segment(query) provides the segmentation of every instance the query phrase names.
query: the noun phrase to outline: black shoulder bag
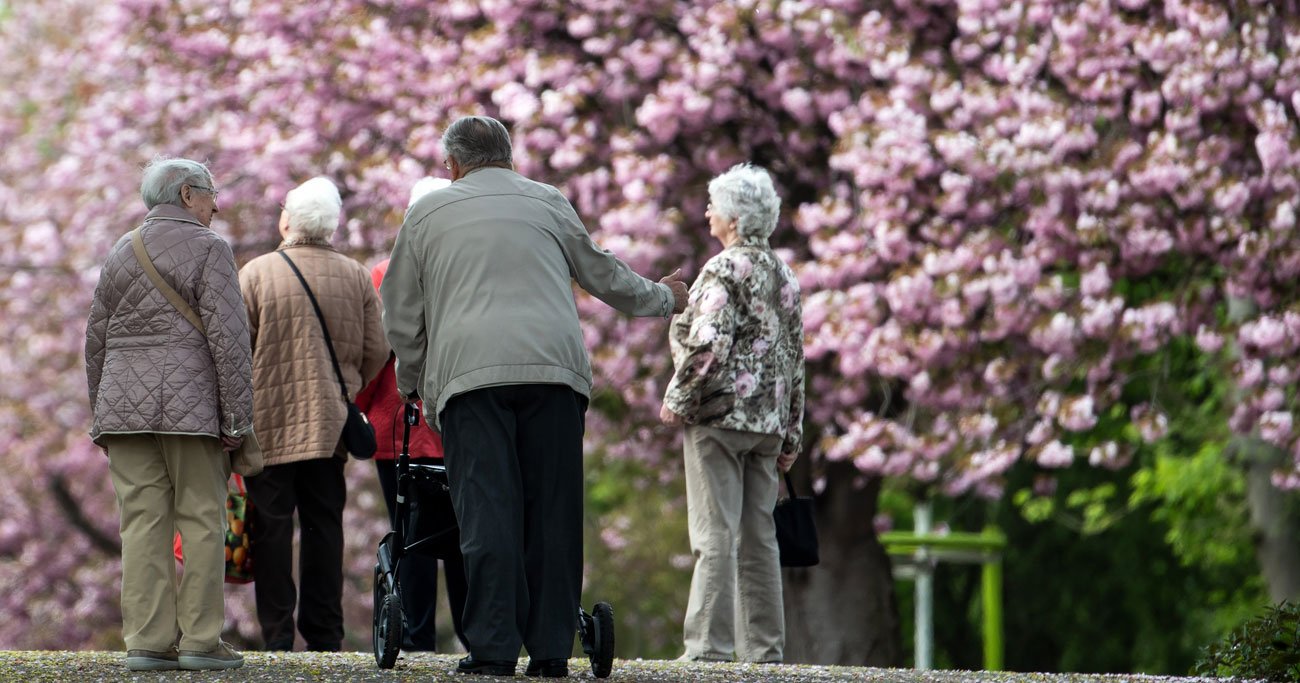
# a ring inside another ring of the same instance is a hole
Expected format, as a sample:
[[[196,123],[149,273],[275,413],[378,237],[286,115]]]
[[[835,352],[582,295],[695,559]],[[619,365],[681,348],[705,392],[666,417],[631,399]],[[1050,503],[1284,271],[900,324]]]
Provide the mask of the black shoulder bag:
[[[347,410],[347,417],[342,430],[341,441],[348,452],[355,458],[364,460],[372,458],[377,448],[375,430],[366,416],[349,398],[325,319],[316,299],[306,280],[296,265],[284,252],[278,252],[289,265],[300,282],[311,302],[321,327]]]
[[[813,497],[796,497],[789,474],[785,472],[784,476],[788,497],[778,500],[773,512],[781,566],[786,567],[809,567],[819,564],[819,544],[813,506]]]

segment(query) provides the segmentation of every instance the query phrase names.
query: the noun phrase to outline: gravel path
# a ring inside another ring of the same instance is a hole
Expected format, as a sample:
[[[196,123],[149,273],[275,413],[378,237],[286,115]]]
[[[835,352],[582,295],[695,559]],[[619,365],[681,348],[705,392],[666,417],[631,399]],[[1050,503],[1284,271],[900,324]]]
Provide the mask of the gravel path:
[[[503,678],[458,675],[454,671],[458,656],[417,653],[402,656],[393,670],[380,671],[369,653],[247,653],[244,668],[225,672],[181,672],[147,673],[127,671],[122,652],[0,651],[0,683],[128,681],[146,683],[173,681],[213,683],[231,681],[277,683],[321,682],[430,682],[453,681],[459,683],[499,681]],[[1030,674],[951,671],[920,672],[906,669],[878,669],[792,665],[710,664],[652,660],[616,660],[609,681],[680,683],[750,681],[780,683],[1054,683],[1158,683],[1220,680],[1132,675]],[[575,659],[570,662],[571,679],[595,681],[586,659]],[[538,680],[522,677],[526,659],[521,660],[516,680]]]

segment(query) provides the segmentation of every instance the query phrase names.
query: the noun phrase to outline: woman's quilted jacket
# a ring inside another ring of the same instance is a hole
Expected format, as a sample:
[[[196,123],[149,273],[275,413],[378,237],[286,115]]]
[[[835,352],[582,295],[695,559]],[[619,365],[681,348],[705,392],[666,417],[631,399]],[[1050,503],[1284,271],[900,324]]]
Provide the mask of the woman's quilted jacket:
[[[181,207],[160,204],[149,212],[142,233],[145,249],[164,280],[174,288],[204,322],[206,336],[176,310],[150,280],[135,257],[129,233],[116,241],[102,269],[88,318],[85,351],[90,403],[94,414],[90,436],[101,446],[103,434],[154,433],[243,436],[252,427],[253,405],[249,331],[232,250],[228,244]]]
[[[248,312],[254,355],[255,425],[267,466],[344,454],[338,443],[346,416],[346,408],[318,319],[302,286],[287,262],[276,252],[252,260],[240,271],[240,282]],[[305,244],[279,247],[301,270],[322,310],[350,398],[383,369],[390,352],[382,327],[380,304],[367,269],[357,261],[325,245]]]

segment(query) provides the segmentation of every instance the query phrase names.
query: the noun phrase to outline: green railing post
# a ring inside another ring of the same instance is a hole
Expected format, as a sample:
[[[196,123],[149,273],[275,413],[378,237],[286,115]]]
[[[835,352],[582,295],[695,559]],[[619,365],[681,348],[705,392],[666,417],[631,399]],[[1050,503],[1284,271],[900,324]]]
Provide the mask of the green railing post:
[[[982,594],[984,625],[984,669],[990,671],[1002,671],[1004,648],[1003,642],[1002,597],[1002,584],[1003,574],[1000,553],[995,560],[982,563]],[[987,526],[982,534],[991,538],[1000,538],[1005,542],[1005,538],[998,530]]]
[[[990,671],[1000,671],[1003,666],[1004,644],[1003,622],[1002,557],[1007,541],[1005,534],[995,527],[989,526],[979,533],[965,532],[950,532],[943,534],[891,531],[881,533],[878,538],[888,553],[916,564],[915,585],[918,606],[916,668],[923,669],[929,665],[929,642],[920,626],[930,624],[932,605],[925,599],[927,566],[933,561],[975,563],[981,564],[981,603],[983,615],[982,627],[984,644],[984,669]],[[922,603],[925,603],[925,614],[921,613]]]

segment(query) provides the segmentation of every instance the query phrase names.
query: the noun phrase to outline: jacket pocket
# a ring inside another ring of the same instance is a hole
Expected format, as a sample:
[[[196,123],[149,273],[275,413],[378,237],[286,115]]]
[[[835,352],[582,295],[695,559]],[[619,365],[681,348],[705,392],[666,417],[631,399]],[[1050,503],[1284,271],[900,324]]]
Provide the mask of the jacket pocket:
[[[165,348],[169,340],[169,334],[125,335],[109,336],[104,347],[108,350],[116,350],[150,348]]]

